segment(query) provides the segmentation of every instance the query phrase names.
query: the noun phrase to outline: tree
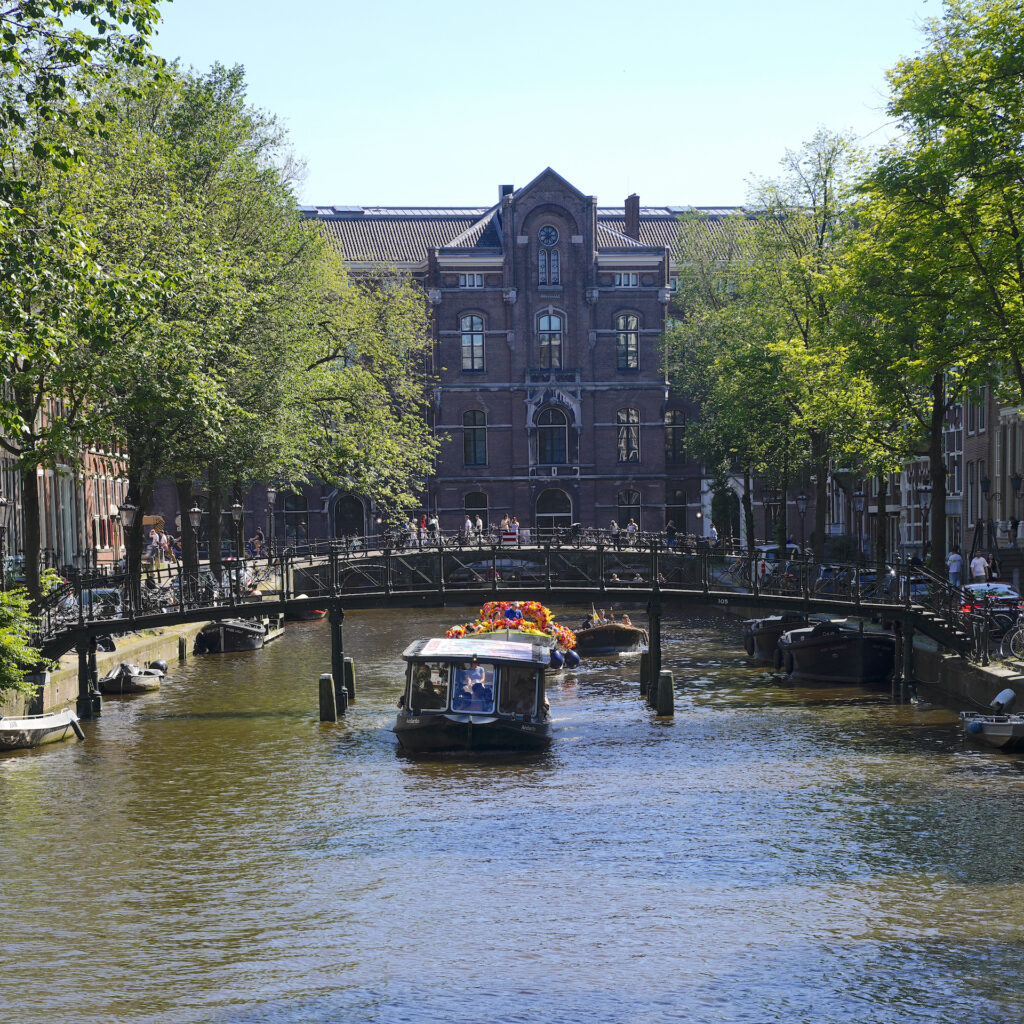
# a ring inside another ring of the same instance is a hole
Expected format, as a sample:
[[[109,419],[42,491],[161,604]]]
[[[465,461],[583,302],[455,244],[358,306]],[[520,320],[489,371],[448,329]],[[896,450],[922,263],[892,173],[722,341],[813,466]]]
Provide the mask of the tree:
[[[31,601],[28,591],[20,587],[0,592],[0,700],[11,690],[29,696],[34,696],[36,685],[25,678],[26,674],[44,663],[39,651],[32,645],[32,639],[37,627],[37,622],[31,612]]]
[[[671,377],[702,409],[693,433],[695,447],[709,467],[729,465],[776,481],[785,493],[795,472],[810,464],[816,476],[815,554],[822,557],[831,455],[841,450],[837,439],[849,435],[851,424],[867,417],[871,401],[864,380],[845,373],[845,344],[837,329],[828,274],[843,258],[851,177],[856,154],[845,137],[820,132],[800,151],[787,153],[781,179],[757,183],[748,212],[716,233],[691,221],[683,225],[680,243],[681,322],[670,331],[668,348]],[[753,525],[748,495],[744,498],[749,532]]]
[[[926,22],[926,47],[922,53],[897,65],[889,74],[891,93],[889,110],[903,128],[903,137],[884,152],[872,177],[873,187],[898,209],[898,216],[914,224],[917,237],[916,252],[923,259],[940,254],[945,273],[956,282],[957,330],[991,362],[994,374],[1010,384],[1018,401],[1024,398],[1024,83],[1024,37],[1021,0],[946,0],[943,17]]]

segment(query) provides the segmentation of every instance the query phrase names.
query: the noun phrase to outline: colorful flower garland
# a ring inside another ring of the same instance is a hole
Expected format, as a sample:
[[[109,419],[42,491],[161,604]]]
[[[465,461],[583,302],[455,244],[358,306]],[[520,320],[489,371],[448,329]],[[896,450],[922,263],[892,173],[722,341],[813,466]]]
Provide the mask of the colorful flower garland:
[[[446,638],[460,638],[469,635],[509,630],[534,635],[546,635],[555,637],[561,647],[569,651],[576,646],[576,637],[573,631],[555,622],[551,611],[537,601],[492,601],[484,605],[476,620],[466,624],[453,626],[446,631]],[[520,617],[506,615],[509,611],[518,612]]]

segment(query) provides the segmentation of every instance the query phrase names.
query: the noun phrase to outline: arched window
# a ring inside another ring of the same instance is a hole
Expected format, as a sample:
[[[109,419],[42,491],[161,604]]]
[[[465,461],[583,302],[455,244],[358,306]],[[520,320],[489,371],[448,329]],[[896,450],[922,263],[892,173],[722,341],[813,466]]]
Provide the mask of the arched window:
[[[486,418],[484,412],[477,410],[471,410],[463,413],[464,457],[464,465],[477,466],[487,465],[486,437]]]
[[[552,249],[549,254],[550,264],[550,284],[555,285],[560,284],[560,265],[559,254],[557,250]]]
[[[475,315],[468,315],[461,318],[462,371],[482,371],[484,367],[484,327],[482,317]]]
[[[667,463],[676,464],[687,461],[687,455],[685,443],[686,413],[674,409],[665,413],[665,454]]]
[[[618,510],[618,521],[620,526],[624,527],[628,525],[630,519],[634,520],[639,529],[641,522],[641,499],[640,492],[634,489],[627,489],[618,492],[617,498]]]
[[[305,495],[292,492],[287,492],[279,498],[284,511],[286,544],[303,545],[307,543],[308,537],[308,503]]]
[[[464,505],[466,515],[475,525],[476,517],[480,518],[483,528],[487,529],[488,523],[488,502],[487,495],[483,492],[476,491],[465,494]]]
[[[666,526],[670,521],[680,533],[687,533],[687,496],[684,489],[672,489],[667,493],[666,512]]]
[[[538,256],[538,284],[545,285],[548,283],[548,271],[547,254],[546,250],[540,249]]]
[[[618,370],[638,370],[638,341],[639,319],[635,314],[621,314],[616,319],[617,343],[616,341],[617,365]]]
[[[619,410],[616,414],[617,428],[617,439],[618,461],[621,463],[640,462],[639,441],[639,427],[640,419],[638,410],[629,408]]]
[[[362,536],[364,532],[364,507],[361,501],[353,495],[344,495],[336,502],[334,512],[334,534],[336,538],[343,538],[353,536]]]
[[[567,420],[564,413],[556,409],[547,409],[540,413],[537,420],[538,428],[538,462],[545,465],[566,463],[567,459]]]
[[[562,365],[562,335],[563,325],[561,316],[551,314],[540,316],[538,321],[539,331],[539,339],[540,361],[541,368],[550,369],[560,369]]]
[[[572,523],[572,503],[568,494],[558,488],[548,488],[538,495],[535,508],[535,524],[538,535],[542,538],[550,537],[554,530],[568,528]]]

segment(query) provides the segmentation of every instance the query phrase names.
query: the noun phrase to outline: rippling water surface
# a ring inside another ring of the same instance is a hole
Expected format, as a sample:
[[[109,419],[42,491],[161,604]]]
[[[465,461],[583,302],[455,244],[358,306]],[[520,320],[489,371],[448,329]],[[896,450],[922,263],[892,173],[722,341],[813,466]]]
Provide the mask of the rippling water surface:
[[[329,667],[326,623],[299,624],[263,652],[191,659],[154,695],[106,701],[101,719],[86,725],[88,740],[0,759],[0,989],[9,1019],[28,1022],[550,1021],[631,1022],[1016,1022],[1024,1016],[1021,958],[1024,935],[1023,761],[963,743],[954,713],[925,703],[893,707],[886,691],[790,688],[746,664],[735,621],[666,619],[665,662],[677,679],[677,717],[659,721],[638,697],[636,657],[606,660],[548,680],[557,741],[544,757],[495,763],[415,762],[398,755],[391,732],[405,644],[463,616],[451,611],[352,613],[345,622],[346,651],[356,658],[358,701],[337,726],[317,722],[317,677]]]

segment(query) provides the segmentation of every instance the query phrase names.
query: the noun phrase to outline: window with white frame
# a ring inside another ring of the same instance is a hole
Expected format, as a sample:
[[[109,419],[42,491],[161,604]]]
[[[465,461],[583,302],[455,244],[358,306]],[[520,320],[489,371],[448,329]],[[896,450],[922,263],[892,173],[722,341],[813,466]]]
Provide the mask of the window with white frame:
[[[484,323],[482,317],[470,314],[460,318],[461,335],[462,371],[484,371]]]
[[[638,370],[638,342],[639,318],[633,314],[621,314],[616,319],[616,343],[617,365],[618,370]]]
[[[624,288],[634,288],[639,286],[639,273],[631,272],[614,273],[614,286]]]
[[[479,273],[461,273],[459,276],[459,288],[483,288],[483,274]]]
[[[562,365],[562,317],[552,314],[546,314],[539,317],[538,321],[539,331],[539,351],[541,368],[548,369],[560,369]]]
[[[979,389],[977,400],[978,404],[977,421],[977,428],[979,434],[985,432],[987,424],[987,388],[983,387]]]
[[[963,428],[961,419],[954,425],[950,425],[944,430],[943,439],[946,473],[946,488],[948,496],[959,496],[962,490],[963,476]]]

